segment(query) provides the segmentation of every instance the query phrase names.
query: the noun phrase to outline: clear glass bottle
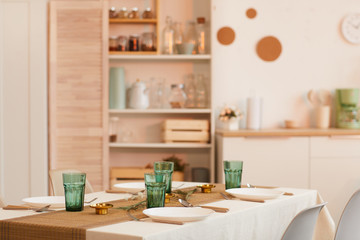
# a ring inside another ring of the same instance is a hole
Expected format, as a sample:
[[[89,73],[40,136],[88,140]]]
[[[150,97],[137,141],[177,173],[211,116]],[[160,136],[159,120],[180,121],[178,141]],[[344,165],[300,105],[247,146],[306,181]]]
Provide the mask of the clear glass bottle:
[[[195,86],[196,92],[195,98],[196,102],[196,107],[199,108],[206,108],[207,106],[207,91],[204,76],[203,74],[197,74],[196,78],[196,82]]]
[[[109,120],[109,142],[116,142],[120,139],[118,139],[119,129],[119,118],[117,117],[111,117]]]
[[[151,82],[150,99],[150,108],[154,108],[156,109],[163,108],[164,106],[164,79],[159,79],[151,78]]]
[[[180,53],[179,50],[180,47],[184,40],[183,30],[182,23],[178,22],[174,22],[174,28],[175,32],[174,37],[175,47],[175,51],[178,55]]]
[[[197,41],[196,34],[195,22],[193,21],[188,21],[186,25],[186,28],[184,36],[184,42],[186,45],[185,55],[186,54],[196,54],[196,45]]]
[[[197,53],[200,54],[205,54],[206,52],[206,32],[205,23],[205,19],[204,17],[201,17],[197,18],[196,30],[197,40]]]
[[[169,102],[171,106],[171,108],[184,108],[186,99],[186,95],[183,89],[184,88],[184,84],[172,84],[171,86],[171,90],[169,98]]]
[[[175,31],[173,27],[172,18],[169,16],[167,16],[166,19],[166,25],[162,33],[162,53],[165,54],[174,54],[175,46],[174,39],[175,35]]]
[[[194,75],[192,74],[190,74],[186,76],[185,85],[185,91],[187,98],[185,103],[185,107],[188,108],[195,108],[196,104],[195,98],[196,94],[196,90],[194,80]]]

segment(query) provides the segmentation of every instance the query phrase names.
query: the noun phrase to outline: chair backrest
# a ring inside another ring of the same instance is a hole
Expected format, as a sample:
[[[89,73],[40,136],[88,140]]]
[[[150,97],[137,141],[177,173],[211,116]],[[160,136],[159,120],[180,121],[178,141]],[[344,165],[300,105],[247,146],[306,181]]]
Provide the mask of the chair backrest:
[[[360,221],[360,190],[359,188],[352,196],[348,202],[344,209],[338,225],[335,237],[335,240],[347,240],[360,239],[360,229],[359,225]]]
[[[307,208],[303,210],[295,216],[288,226],[283,236],[282,235],[282,240],[312,240],[313,238],[314,230],[317,219],[321,209],[328,203],[326,202]]]
[[[3,207],[5,207],[5,204],[1,196],[0,197],[0,208]]]
[[[55,170],[50,170],[49,173],[50,181],[53,193],[53,195],[58,196],[64,196],[64,189],[63,182],[62,173],[71,172],[81,172],[81,171],[73,169],[53,169]],[[85,193],[89,193],[94,192],[94,191],[88,179],[86,179],[85,192]]]

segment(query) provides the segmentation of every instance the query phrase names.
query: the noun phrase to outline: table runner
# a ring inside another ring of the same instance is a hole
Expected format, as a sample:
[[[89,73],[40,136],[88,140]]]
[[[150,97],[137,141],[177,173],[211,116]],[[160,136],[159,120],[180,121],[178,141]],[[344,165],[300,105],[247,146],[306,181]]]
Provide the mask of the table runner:
[[[35,240],[51,239],[58,240],[86,240],[86,229],[96,227],[132,220],[127,214],[125,210],[115,209],[115,208],[123,206],[128,206],[136,203],[142,200],[119,200],[117,201],[108,202],[114,205],[114,208],[110,209],[107,215],[95,215],[95,209],[88,207],[84,207],[84,211],[78,212],[68,212],[64,210],[17,218],[0,221],[0,240],[24,240],[22,239]],[[218,184],[216,188],[210,193],[201,193],[199,190],[190,196],[189,201],[195,205],[208,203],[224,199],[218,192],[224,192],[224,185]],[[171,198],[169,203],[164,206],[166,207],[182,206],[178,203],[177,198]],[[143,209],[139,209],[132,211],[132,214],[138,218],[143,218],[147,216],[142,213]],[[182,191],[190,190],[188,189],[183,189]]]

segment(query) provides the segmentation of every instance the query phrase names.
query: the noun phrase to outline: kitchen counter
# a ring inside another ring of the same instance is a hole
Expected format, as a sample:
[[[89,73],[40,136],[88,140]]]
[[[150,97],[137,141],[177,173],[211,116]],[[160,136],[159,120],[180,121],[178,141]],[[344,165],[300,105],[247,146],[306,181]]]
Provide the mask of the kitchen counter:
[[[255,130],[241,129],[236,131],[232,131],[221,129],[216,129],[216,134],[225,137],[275,137],[280,136],[278,137],[307,136],[339,136],[360,135],[360,130],[354,129],[349,129],[331,128],[327,129],[305,128],[298,128],[294,129],[288,128],[279,128],[277,129],[267,129]]]

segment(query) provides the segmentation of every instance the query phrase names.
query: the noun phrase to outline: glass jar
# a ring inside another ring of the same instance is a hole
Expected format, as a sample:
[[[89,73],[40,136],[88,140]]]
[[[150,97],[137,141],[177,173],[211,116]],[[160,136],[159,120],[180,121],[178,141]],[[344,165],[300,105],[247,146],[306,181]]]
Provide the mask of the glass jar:
[[[156,51],[156,45],[155,34],[152,32],[145,32],[147,33],[143,33],[141,37],[141,50],[144,51]]]
[[[109,51],[117,51],[118,47],[117,36],[113,36],[109,37]]]
[[[175,47],[174,38],[175,32],[173,27],[172,20],[170,16],[167,16],[166,19],[166,25],[162,33],[162,50],[163,54],[174,54]]]
[[[138,19],[139,17],[139,11],[137,7],[135,7],[129,12],[128,17],[130,19]]]
[[[139,51],[139,36],[137,35],[130,35],[129,39],[129,43],[128,48],[129,46],[129,51]]]
[[[118,17],[118,13],[116,12],[116,8],[115,7],[111,7],[109,10],[109,18],[117,18]]]
[[[118,18],[122,18],[121,19],[129,17],[128,16],[128,12],[126,7],[122,7],[118,13]]]
[[[169,98],[169,102],[171,106],[171,108],[184,108],[186,99],[186,95],[183,89],[184,89],[184,84],[172,84],[171,86],[171,90]]]
[[[153,17],[153,11],[152,13],[151,8],[146,8],[143,13],[142,16],[143,19],[152,19]]]
[[[117,40],[118,46],[118,51],[127,51],[127,42],[128,40],[126,36],[119,36]]]

